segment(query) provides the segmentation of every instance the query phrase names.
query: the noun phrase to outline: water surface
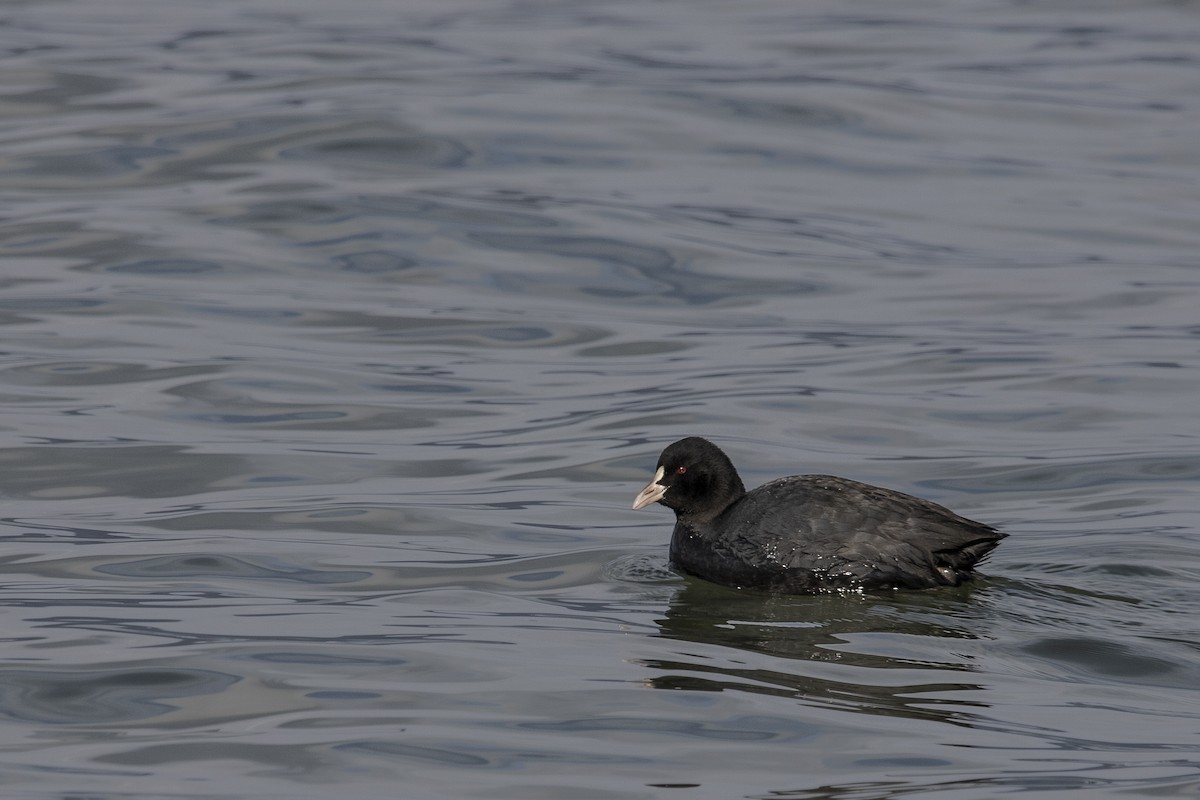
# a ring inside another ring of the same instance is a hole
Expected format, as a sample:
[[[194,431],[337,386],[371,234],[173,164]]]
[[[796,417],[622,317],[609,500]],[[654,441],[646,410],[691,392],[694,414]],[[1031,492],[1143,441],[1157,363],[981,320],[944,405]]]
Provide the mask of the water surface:
[[[215,798],[750,798],[838,800],[1192,796],[1200,791],[1200,541],[1197,530],[1200,261],[1200,119],[1195,98],[1200,19],[1190,4],[965,3],[503,3],[199,3],[7,3],[0,27],[0,258],[1,534],[0,784],[13,800]],[[627,510],[664,444],[689,433],[717,439],[752,484],[793,472],[836,473],[917,493],[1010,532],[978,583],[945,592],[776,598],[686,581],[666,570],[669,512]]]

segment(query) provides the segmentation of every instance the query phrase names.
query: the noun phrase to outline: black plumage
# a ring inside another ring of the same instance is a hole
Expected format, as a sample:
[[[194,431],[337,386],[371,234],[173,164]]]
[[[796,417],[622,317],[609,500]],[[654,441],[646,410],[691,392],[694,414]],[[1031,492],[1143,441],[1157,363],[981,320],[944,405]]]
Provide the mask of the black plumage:
[[[698,437],[687,437],[667,447],[659,458],[657,475],[635,499],[635,510],[657,501],[675,511],[676,521],[669,551],[673,568],[719,584],[794,593],[850,589],[917,589],[960,584],[972,576],[974,567],[1007,535],[989,526],[963,517],[937,504],[907,494],[829,475],[808,475],[779,478],[747,493],[730,459],[715,444]]]

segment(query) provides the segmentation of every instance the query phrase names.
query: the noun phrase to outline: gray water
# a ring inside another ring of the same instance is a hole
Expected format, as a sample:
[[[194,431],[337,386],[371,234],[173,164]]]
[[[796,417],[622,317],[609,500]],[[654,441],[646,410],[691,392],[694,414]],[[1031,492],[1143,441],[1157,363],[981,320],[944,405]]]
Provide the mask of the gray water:
[[[1200,465],[1200,5],[1184,2],[548,2],[208,1],[5,2],[0,10],[1,317],[0,796],[17,800],[418,798],[871,800],[884,798],[1195,797],[1200,793],[1200,537],[1196,502]],[[752,484],[795,472],[835,473],[919,494],[1010,532],[981,580],[953,591],[781,598],[712,587],[667,570],[668,510],[628,510],[665,444],[688,433],[713,437]]]

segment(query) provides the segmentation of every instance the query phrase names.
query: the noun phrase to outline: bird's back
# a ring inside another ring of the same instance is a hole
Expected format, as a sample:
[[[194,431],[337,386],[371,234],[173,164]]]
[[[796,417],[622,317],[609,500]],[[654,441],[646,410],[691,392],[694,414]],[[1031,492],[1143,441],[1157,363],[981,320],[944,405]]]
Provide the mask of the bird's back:
[[[671,560],[682,570],[718,582],[791,591],[811,591],[842,588],[920,588],[961,583],[1005,535],[995,529],[956,514],[935,503],[906,494],[834,476],[810,475],[777,479],[751,491],[709,522],[678,521],[672,541]]]

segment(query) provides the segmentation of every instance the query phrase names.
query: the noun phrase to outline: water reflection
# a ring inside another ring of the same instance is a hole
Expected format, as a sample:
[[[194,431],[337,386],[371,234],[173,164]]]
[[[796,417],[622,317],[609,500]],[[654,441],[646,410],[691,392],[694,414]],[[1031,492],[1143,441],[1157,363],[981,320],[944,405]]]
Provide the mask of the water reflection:
[[[732,590],[690,579],[669,604],[666,617],[657,621],[663,637],[708,644],[787,660],[788,669],[739,666],[739,658],[645,662],[647,667],[668,673],[648,680],[656,688],[701,691],[743,691],[821,703],[856,712],[963,723],[972,715],[964,710],[984,708],[986,704],[960,695],[983,691],[983,685],[964,679],[977,668],[954,648],[954,641],[978,638],[979,614],[972,611],[974,594],[988,590],[977,584],[940,591],[879,596],[847,595],[790,596]],[[820,665],[837,665],[832,671]]]

